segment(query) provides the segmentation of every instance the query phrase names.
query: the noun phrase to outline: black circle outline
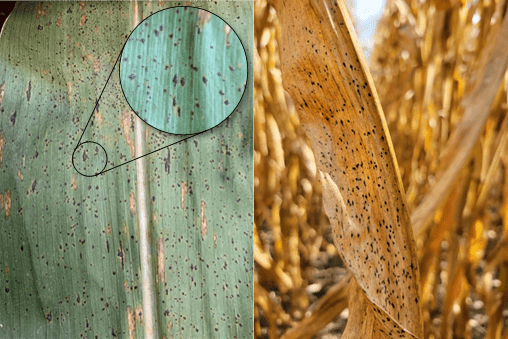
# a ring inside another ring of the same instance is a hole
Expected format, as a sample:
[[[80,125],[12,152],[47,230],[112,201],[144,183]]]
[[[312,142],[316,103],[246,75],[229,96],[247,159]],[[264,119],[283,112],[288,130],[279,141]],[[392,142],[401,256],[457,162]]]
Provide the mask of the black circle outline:
[[[88,177],[95,177],[99,175],[104,172],[104,170],[106,167],[108,163],[108,156],[106,151],[102,145],[96,142],[92,141],[85,141],[85,142],[78,144],[74,150],[72,154],[72,164],[74,168],[77,172],[83,176]],[[105,164],[101,171],[92,175],[83,174],[81,171],[79,171],[74,163],[74,157],[75,153],[79,147],[87,143],[91,143],[96,144],[101,147],[104,152],[105,156],[106,154],[106,159]]]
[[[247,57],[247,53],[244,45],[240,37],[233,28],[228,22],[218,15],[208,10],[202,8],[190,6],[177,6],[163,9],[152,14],[140,22],[131,32],[127,38],[123,46],[119,56],[119,76],[120,86],[125,99],[131,109],[138,118],[149,126],[161,132],[173,135],[191,135],[203,133],[221,124],[232,115],[242,101],[248,86],[249,80],[249,61]],[[208,12],[215,16],[219,17],[224,23],[228,24],[232,31],[234,32],[241,44],[246,58],[246,66],[247,70],[246,79],[246,84],[241,97],[236,106],[232,109],[230,114],[217,124],[209,128],[204,130],[191,133],[173,133],[162,130],[155,127],[150,124],[142,119],[131,106],[129,101],[127,98],[122,85],[121,70],[121,61],[124,49],[130,37],[133,33],[142,23],[148,19],[153,15],[163,11],[178,8],[186,8],[184,7],[194,8],[199,10],[203,10]]]

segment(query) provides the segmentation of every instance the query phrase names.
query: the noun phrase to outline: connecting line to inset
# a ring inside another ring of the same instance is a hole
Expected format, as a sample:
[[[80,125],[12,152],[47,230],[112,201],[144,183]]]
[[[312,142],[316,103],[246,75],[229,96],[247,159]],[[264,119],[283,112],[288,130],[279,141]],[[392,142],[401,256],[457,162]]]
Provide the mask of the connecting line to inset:
[[[207,131],[203,131],[189,136],[185,138],[168,145],[162,147],[143,155],[139,157],[137,157],[126,162],[108,169],[96,174],[96,176],[103,174],[109,171],[134,161],[151,154],[159,151],[163,149],[174,145],[188,139],[208,131],[207,129]]]

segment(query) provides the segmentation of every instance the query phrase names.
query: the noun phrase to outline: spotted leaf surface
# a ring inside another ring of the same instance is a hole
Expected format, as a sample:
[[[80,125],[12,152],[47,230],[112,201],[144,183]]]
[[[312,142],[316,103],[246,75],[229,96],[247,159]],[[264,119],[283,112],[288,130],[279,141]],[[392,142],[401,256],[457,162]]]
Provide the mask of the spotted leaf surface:
[[[101,338],[105,337],[144,338],[144,319],[139,243],[139,206],[136,187],[136,163],[131,163],[92,179],[79,175],[72,166],[71,157],[88,118],[93,111],[93,119],[83,138],[99,142],[108,152],[108,161],[117,164],[133,157],[136,151],[135,116],[121,92],[118,76],[113,76],[96,110],[95,103],[131,30],[134,14],[143,18],[168,6],[182,6],[186,3],[138,3],[138,13],[133,13],[134,4],[126,2],[63,2],[37,3],[23,2],[16,5],[0,35],[0,191],[3,207],[0,216],[0,338]],[[245,98],[232,116],[219,126],[194,138],[146,157],[147,187],[155,287],[157,328],[160,337],[251,338],[253,330],[252,274],[252,93],[252,79],[248,79]],[[192,6],[204,8],[217,13],[231,24],[240,37],[252,45],[252,3],[196,3]],[[177,138],[148,127],[145,137],[148,150],[155,150]],[[95,160],[96,147],[79,153],[84,164]],[[248,62],[252,62],[251,51],[247,51]]]
[[[247,75],[246,55],[241,42],[234,30],[217,15],[194,7],[176,7],[157,12],[144,20],[131,34],[122,53],[121,66],[121,80],[125,95],[133,110],[145,121],[159,130],[177,134],[187,134],[200,132],[213,127],[221,122],[232,113],[238,104],[245,90]]]
[[[273,1],[282,26],[281,64],[284,84],[299,111],[302,123],[311,141],[322,175],[325,210],[332,224],[335,243],[354,278],[351,288],[350,315],[344,338],[365,338],[422,337],[422,330],[418,285],[418,270],[411,226],[399,173],[379,101],[367,66],[342,3],[325,0],[291,2]]]

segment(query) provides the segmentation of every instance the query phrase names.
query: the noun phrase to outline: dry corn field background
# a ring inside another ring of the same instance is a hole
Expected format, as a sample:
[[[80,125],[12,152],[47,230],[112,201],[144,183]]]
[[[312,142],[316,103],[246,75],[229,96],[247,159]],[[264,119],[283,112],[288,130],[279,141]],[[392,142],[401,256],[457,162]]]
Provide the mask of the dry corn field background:
[[[344,3],[326,0],[299,0],[290,2],[255,0],[255,14],[255,336],[261,338],[489,338],[508,338],[508,88],[508,2],[504,0],[388,0],[376,33],[370,66],[364,59],[353,31],[353,25]]]

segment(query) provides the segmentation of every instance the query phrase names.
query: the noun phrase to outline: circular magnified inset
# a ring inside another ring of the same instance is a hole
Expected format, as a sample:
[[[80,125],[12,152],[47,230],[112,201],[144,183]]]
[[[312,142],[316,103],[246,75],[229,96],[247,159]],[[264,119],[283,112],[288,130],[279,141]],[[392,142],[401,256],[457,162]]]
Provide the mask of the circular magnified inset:
[[[240,40],[231,27],[219,17],[207,11],[192,7],[175,7],[160,11],[147,18],[137,26],[128,39],[122,52],[120,67],[120,79],[123,92],[130,106],[138,116],[151,126],[162,131],[175,134],[193,134],[208,130],[225,120],[234,110],[240,101],[245,90],[247,78],[247,64],[246,53]]]
[[[106,167],[108,158],[105,149],[99,144],[95,142],[91,141],[87,141],[82,143],[73,151],[72,158],[72,163],[77,172],[84,176],[88,177],[92,177],[100,174]]]

